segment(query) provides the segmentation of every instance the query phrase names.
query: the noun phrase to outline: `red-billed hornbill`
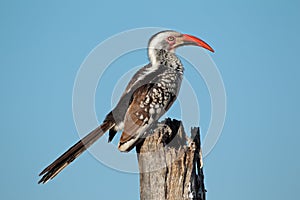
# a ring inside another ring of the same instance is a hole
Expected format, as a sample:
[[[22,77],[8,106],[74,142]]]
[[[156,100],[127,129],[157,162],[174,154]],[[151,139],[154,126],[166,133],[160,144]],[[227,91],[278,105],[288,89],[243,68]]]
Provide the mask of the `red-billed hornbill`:
[[[45,183],[53,178],[68,165],[102,136],[105,132],[109,131],[109,143],[118,131],[123,131],[118,145],[119,151],[129,151],[143,138],[145,133],[172,105],[176,99],[182,82],[184,68],[181,62],[174,52],[177,47],[188,45],[194,45],[199,46],[214,52],[214,51],[207,43],[196,37],[169,30],[160,32],[152,36],[148,45],[148,55],[150,63],[142,68],[134,75],[129,83],[115,108],[107,115],[102,124],[83,138],[69,149],[39,174],[43,176],[38,183]]]

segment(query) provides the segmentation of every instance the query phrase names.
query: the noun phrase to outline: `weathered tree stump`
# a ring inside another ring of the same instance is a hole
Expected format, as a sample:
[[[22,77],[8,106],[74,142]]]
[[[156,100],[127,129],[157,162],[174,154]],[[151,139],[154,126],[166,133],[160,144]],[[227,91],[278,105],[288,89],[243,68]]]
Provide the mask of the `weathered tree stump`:
[[[202,159],[199,128],[191,128],[191,138],[188,138],[185,133],[181,122],[176,120],[167,119],[153,127],[153,133],[149,134],[141,144],[137,147],[138,159],[140,174],[140,200],[185,200],[190,199],[201,200],[205,200],[205,196],[204,177],[202,167]]]

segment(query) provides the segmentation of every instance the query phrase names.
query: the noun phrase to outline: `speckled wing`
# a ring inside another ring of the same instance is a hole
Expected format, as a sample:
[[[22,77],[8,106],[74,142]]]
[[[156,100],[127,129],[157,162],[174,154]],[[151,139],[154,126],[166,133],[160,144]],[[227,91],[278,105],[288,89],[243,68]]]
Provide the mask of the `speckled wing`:
[[[149,112],[146,112],[149,110],[149,106],[140,106],[141,104],[145,99],[149,90],[152,86],[152,84],[147,84],[149,85],[144,85],[137,89],[135,93],[134,94],[132,102],[126,112],[124,122],[124,129],[120,139],[119,145],[119,149],[122,151],[130,151],[134,145],[135,142],[142,136],[138,133],[140,133],[144,130],[145,132],[148,127],[149,121],[149,116],[150,118]]]
[[[149,83],[151,84],[144,85],[137,89],[133,96],[132,102],[129,107],[125,115],[124,124],[124,129],[120,139],[119,146],[119,151],[130,151],[136,144],[139,140],[143,138],[145,133],[155,121],[156,121],[168,110],[175,100],[177,94],[170,93],[159,86],[159,83]]]
[[[157,65],[153,66],[149,64],[140,69],[133,77],[126,88],[120,100],[112,113],[117,125],[114,131],[110,131],[109,137],[109,141],[111,141],[117,131],[124,130],[119,143],[119,151],[127,151],[131,150],[151,125],[156,121],[168,110],[175,100],[178,94],[182,78],[182,72],[174,70],[171,68],[164,65]]]

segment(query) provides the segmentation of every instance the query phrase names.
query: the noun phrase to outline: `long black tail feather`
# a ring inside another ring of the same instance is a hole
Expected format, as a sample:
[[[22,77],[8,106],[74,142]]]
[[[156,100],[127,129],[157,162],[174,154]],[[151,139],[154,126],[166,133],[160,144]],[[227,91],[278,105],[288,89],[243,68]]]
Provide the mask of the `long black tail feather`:
[[[102,125],[101,125],[95,129],[87,135],[81,140],[79,141],[70,148],[63,154],[47,167],[39,174],[39,176],[43,176],[39,181],[38,183],[46,183],[50,180],[52,179],[61,171],[73,161],[80,155],[96,141],[107,131],[113,127],[115,125],[114,122],[106,120]]]

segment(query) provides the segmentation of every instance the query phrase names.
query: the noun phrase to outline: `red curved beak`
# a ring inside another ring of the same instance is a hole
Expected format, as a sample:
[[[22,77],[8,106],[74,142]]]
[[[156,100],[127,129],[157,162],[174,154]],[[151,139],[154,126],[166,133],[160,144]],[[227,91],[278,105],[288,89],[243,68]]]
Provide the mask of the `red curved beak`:
[[[208,45],[207,43],[200,39],[194,36],[186,34],[183,34],[183,39],[184,43],[189,44],[196,45],[204,48],[212,52],[214,52],[213,48]]]

